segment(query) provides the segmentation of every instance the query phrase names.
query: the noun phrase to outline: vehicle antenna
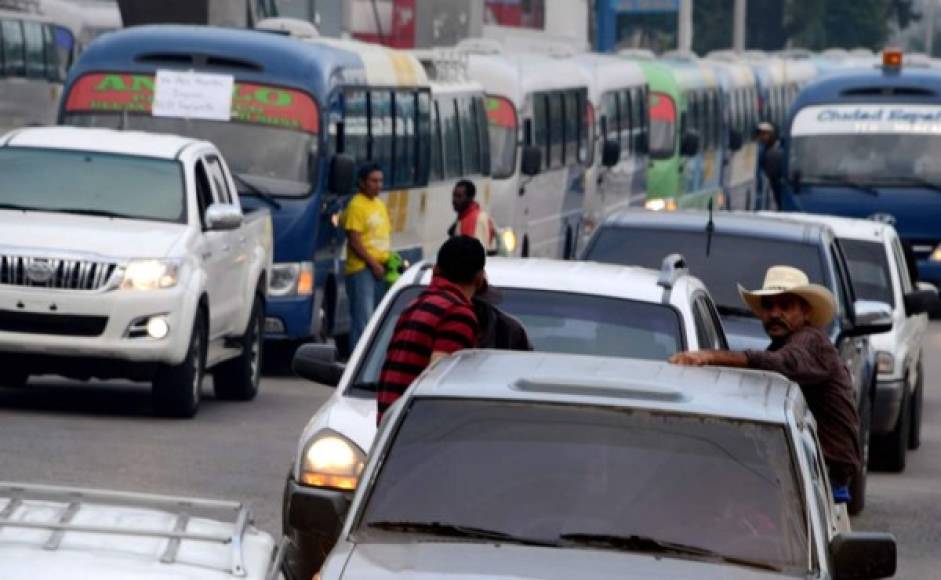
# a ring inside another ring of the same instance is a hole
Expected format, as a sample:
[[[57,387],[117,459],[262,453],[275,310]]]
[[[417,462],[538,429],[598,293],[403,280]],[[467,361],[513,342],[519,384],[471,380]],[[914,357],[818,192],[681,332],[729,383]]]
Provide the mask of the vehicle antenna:
[[[710,199],[708,203],[708,221],[706,225],[706,232],[707,236],[706,245],[706,257],[710,257],[712,239],[715,228],[713,217],[713,199]]]

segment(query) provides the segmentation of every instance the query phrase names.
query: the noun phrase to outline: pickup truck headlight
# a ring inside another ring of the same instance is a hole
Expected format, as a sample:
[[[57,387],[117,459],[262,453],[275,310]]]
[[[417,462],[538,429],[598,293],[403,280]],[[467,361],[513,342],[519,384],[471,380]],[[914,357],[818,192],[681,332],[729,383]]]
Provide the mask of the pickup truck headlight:
[[[314,285],[313,266],[312,262],[298,262],[296,263],[277,263],[272,266],[269,284],[269,296],[308,296],[312,294]]]
[[[883,351],[876,352],[877,370],[878,374],[890,375],[894,373],[895,365],[895,359],[893,354]]]
[[[133,260],[125,266],[120,289],[131,290],[152,290],[172,288],[178,283],[179,264],[173,261],[159,260]]]
[[[499,234],[501,237],[502,244],[506,254],[508,255],[512,255],[516,248],[517,244],[517,238],[513,228],[504,228]]]
[[[350,440],[332,431],[323,431],[315,436],[304,452],[301,471],[301,482],[309,486],[331,488],[351,491],[355,489],[366,462],[366,454]]]
[[[675,198],[653,198],[655,199],[650,199],[645,202],[645,209],[653,211],[677,211],[678,206]]]

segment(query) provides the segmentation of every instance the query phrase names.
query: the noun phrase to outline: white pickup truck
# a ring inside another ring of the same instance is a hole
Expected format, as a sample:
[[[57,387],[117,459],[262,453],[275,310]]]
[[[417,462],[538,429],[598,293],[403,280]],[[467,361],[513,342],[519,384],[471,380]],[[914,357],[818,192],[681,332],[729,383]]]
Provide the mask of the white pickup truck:
[[[57,374],[75,379],[120,378],[152,382],[154,409],[163,416],[192,417],[198,409],[204,372],[212,368],[217,399],[250,400],[257,394],[260,380],[261,344],[268,276],[272,260],[272,230],[270,214],[259,210],[243,217],[235,183],[218,149],[208,142],[172,136],[97,129],[50,127],[22,129],[0,138],[0,385],[21,387],[32,374]]]

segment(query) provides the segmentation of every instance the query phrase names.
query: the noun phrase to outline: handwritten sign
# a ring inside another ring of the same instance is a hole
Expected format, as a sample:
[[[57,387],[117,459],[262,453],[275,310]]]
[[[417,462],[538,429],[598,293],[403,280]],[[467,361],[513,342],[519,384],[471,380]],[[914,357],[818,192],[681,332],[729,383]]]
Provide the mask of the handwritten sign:
[[[228,75],[162,70],[158,70],[156,75],[152,111],[153,116],[229,121],[231,115],[234,78]]]

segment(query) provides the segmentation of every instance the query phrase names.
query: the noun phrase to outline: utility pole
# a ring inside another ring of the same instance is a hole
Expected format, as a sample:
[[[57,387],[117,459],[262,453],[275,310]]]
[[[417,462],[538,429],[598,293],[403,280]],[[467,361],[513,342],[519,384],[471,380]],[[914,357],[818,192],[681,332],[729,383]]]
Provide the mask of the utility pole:
[[[925,0],[924,6],[925,36],[925,53],[930,56],[933,56],[935,29],[935,12],[937,0]]]
[[[734,0],[734,16],[733,21],[734,25],[733,36],[733,49],[738,53],[744,53],[746,46],[746,32],[747,10],[747,0]]]
[[[693,31],[693,0],[680,0],[678,19],[678,50],[689,53],[692,49]]]

